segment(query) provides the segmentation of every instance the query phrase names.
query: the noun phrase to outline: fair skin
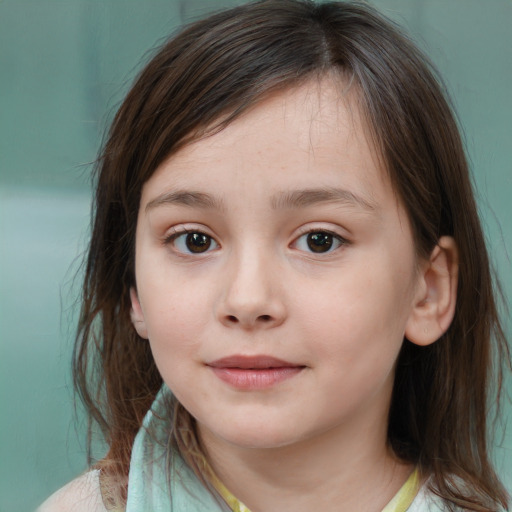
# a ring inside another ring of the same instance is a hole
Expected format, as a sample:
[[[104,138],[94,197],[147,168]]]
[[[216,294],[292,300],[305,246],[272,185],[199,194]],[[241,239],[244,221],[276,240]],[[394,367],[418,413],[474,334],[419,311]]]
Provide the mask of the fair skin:
[[[417,258],[408,218],[367,138],[353,90],[341,98],[338,86],[326,79],[270,96],[221,132],[188,145],[161,164],[143,188],[136,235],[136,289],[132,290],[132,320],[139,334],[148,340],[163,380],[197,422],[200,440],[216,473],[232,492],[254,512],[273,510],[380,511],[404,483],[412,468],[396,459],[386,445],[387,420],[396,359],[404,337],[423,345],[434,342],[447,328],[453,315],[456,286],[456,252],[453,240],[443,237],[427,262]]]

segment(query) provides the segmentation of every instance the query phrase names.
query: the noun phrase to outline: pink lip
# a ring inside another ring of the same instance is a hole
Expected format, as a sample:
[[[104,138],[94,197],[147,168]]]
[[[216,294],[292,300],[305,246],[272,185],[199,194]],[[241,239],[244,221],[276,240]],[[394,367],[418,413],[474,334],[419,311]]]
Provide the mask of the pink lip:
[[[236,388],[246,390],[255,390],[269,388],[300,373],[305,367],[305,366],[285,361],[269,356],[262,355],[254,356],[250,356],[234,355],[211,362],[207,364],[218,378],[230,385]]]

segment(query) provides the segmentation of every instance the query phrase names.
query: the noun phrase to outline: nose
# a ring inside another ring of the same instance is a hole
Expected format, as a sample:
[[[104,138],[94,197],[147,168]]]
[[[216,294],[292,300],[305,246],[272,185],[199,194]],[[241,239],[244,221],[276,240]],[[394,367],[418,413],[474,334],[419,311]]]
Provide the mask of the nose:
[[[245,330],[266,329],[279,326],[283,323],[286,317],[286,310],[283,289],[281,285],[280,276],[278,265],[269,258],[253,253],[238,257],[228,263],[229,267],[226,272],[226,277],[217,310],[217,317],[222,324],[228,327],[238,327]]]

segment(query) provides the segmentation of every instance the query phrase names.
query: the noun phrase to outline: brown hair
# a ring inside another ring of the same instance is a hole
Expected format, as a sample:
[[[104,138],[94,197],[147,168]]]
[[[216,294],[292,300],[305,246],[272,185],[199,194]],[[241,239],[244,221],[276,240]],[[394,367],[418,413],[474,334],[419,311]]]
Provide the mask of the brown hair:
[[[496,377],[498,401],[502,371],[495,361],[511,361],[499,319],[487,253],[475,203],[463,147],[455,119],[439,82],[427,60],[395,26],[372,9],[362,4],[330,2],[317,4],[300,0],[266,0],[233,8],[192,24],[162,47],[138,77],[114,119],[97,168],[93,229],[86,267],[81,314],[74,357],[75,384],[93,420],[99,424],[110,449],[102,465],[113,473],[127,476],[133,439],[162,382],[148,345],[140,339],[131,325],[129,289],[134,285],[134,237],[142,187],[163,160],[191,140],[223,128],[268,94],[331,73],[345,82],[348,76],[359,93],[362,111],[394,187],[409,214],[419,256],[428,256],[442,235],[454,236],[460,253],[457,311],[449,330],[434,344],[421,348],[405,340],[397,363],[387,439],[398,457],[418,465],[425,475],[431,475],[430,488],[444,499],[449,510],[456,505],[477,511],[508,507],[507,494],[491,466],[486,441],[489,388]],[[186,459],[195,464],[186,453],[194,439],[183,439],[181,432],[193,433],[194,421],[179,404],[175,404],[174,422],[187,428],[175,428],[170,435]]]

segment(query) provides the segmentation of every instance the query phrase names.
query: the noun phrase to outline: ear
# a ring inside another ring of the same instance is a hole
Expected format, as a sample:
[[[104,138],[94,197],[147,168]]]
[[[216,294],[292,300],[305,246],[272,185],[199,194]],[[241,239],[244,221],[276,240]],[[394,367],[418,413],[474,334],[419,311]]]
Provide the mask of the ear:
[[[130,315],[132,323],[139,336],[143,338],[148,339],[148,335],[145,321],[144,316],[138,297],[136,290],[132,287],[130,290],[131,308]]]
[[[448,236],[444,236],[439,239],[438,243],[432,252],[429,259],[422,267],[411,313],[406,324],[405,337],[410,341],[418,345],[425,346],[435,342],[447,331],[454,317],[456,301],[458,276],[458,250],[454,239]]]

